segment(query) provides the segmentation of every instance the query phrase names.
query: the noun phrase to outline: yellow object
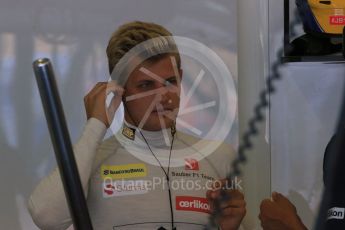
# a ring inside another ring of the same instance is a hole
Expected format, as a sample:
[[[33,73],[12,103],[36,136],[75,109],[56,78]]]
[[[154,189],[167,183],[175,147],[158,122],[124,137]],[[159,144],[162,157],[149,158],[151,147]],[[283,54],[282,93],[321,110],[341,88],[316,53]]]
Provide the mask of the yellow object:
[[[101,177],[104,179],[108,178],[115,179],[124,179],[128,178],[145,177],[147,176],[147,169],[145,164],[139,163],[141,164],[137,164],[117,165],[102,165],[101,168]]]
[[[328,34],[341,34],[343,33],[343,29],[345,25],[345,0],[332,0],[328,1],[316,0],[308,0],[309,5],[315,17],[317,22],[323,31]]]
[[[122,131],[122,134],[126,137],[131,140],[134,140],[135,138],[135,129],[131,128],[124,124]]]

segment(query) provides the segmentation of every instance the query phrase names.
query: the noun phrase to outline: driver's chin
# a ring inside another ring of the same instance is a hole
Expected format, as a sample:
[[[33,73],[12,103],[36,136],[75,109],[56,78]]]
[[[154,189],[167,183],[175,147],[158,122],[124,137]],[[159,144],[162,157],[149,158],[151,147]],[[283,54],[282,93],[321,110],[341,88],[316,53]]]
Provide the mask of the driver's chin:
[[[148,119],[144,126],[143,127],[144,130],[151,131],[158,131],[164,129],[171,128],[174,123],[173,120],[170,119],[166,117],[162,118],[163,124],[161,124],[161,122],[158,117],[153,118],[149,119]]]

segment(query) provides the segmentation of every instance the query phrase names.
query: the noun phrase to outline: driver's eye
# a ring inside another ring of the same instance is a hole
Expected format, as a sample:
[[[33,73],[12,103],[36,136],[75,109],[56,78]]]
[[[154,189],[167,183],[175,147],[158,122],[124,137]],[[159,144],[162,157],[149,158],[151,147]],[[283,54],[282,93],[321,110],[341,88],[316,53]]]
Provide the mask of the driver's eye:
[[[138,87],[142,89],[146,89],[154,86],[154,83],[155,82],[146,80],[141,82],[138,84]]]
[[[177,82],[176,78],[172,79],[167,80],[168,83],[175,85],[177,84]]]
[[[168,79],[164,82],[166,82],[166,86],[177,85],[177,81],[176,77],[172,77]]]

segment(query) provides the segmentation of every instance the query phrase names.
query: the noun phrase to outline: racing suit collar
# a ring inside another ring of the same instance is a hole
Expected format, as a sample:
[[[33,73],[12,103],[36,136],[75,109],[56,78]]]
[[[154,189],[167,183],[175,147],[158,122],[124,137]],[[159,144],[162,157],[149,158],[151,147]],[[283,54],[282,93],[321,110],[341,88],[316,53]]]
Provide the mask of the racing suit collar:
[[[172,138],[171,129],[172,128],[167,128],[157,131],[149,131],[141,129],[139,129],[151,146],[170,146]],[[125,120],[122,129],[126,127],[131,129],[134,133],[134,137],[132,140],[136,143],[139,138],[142,143],[143,139],[137,127],[129,123]]]

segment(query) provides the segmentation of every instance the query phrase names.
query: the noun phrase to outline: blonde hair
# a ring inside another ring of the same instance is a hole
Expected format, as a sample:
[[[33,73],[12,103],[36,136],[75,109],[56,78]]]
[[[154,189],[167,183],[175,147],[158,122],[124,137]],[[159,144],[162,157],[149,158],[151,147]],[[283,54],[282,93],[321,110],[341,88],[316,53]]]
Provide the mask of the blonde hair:
[[[143,22],[139,21],[136,21],[124,24],[117,29],[112,35],[109,41],[106,51],[108,59],[109,72],[112,73],[116,65],[121,59],[127,53],[133,48],[143,42],[145,42],[151,39],[153,43],[149,45],[146,49],[146,55],[150,57],[151,60],[158,59],[170,53],[175,56],[178,68],[180,68],[181,62],[179,53],[175,42],[172,37],[172,33],[162,26],[154,23]]]

